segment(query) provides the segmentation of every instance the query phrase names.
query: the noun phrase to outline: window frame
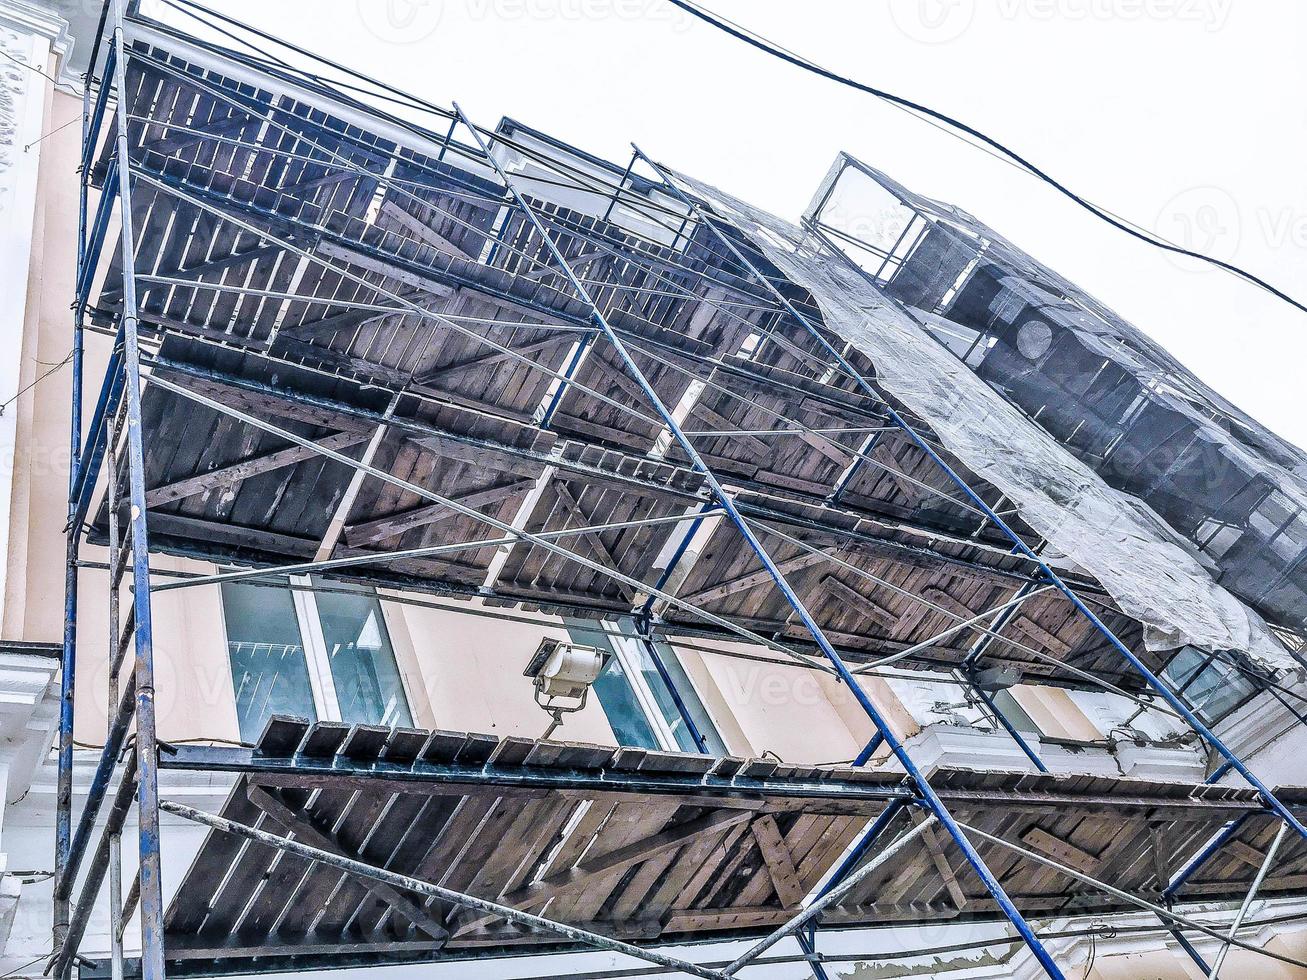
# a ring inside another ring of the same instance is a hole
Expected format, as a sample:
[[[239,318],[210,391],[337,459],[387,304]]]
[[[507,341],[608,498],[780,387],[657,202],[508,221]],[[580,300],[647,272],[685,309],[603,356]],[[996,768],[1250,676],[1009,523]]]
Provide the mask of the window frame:
[[[318,721],[343,722],[331,662],[330,651],[324,635],[316,588],[309,575],[284,576],[284,582],[267,588],[281,588],[289,591],[304,654],[312,700]],[[399,665],[399,653],[393,641],[393,633],[381,595],[370,589],[365,594],[376,601],[389,648],[396,661],[396,673],[409,715],[413,717],[413,701],[406,672]],[[231,661],[227,603],[223,589],[218,589],[224,644],[227,651],[229,673]]]

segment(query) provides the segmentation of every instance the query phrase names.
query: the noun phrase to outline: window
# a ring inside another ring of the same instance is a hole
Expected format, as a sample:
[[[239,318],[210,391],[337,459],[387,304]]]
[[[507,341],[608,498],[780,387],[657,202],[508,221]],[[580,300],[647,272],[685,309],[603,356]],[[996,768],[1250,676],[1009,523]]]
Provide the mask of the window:
[[[1214,724],[1255,695],[1262,687],[1230,663],[1190,646],[1186,646],[1168,662],[1162,673],[1162,678],[1205,724]],[[1229,659],[1235,654],[1226,654]]]
[[[1009,690],[1003,689],[994,692],[991,698],[995,710],[1015,729],[1024,734],[1031,734],[1038,737],[1044,733]]]
[[[276,713],[317,719],[311,688],[305,652],[290,590],[239,583],[226,583],[222,588],[224,613],[239,725],[243,741],[255,741],[269,717]]]
[[[316,605],[327,658],[330,665],[340,721],[410,727],[413,723],[395,657],[385,626],[380,603],[374,594],[362,589],[314,581],[318,588],[331,588],[335,591],[316,591],[309,596]]]
[[[335,583],[297,579],[278,585],[257,585],[245,582],[224,583],[222,601],[240,731],[243,741],[256,741],[271,715],[283,714],[307,718],[385,725],[412,725],[412,718],[378,598],[368,591]]]
[[[698,748],[667,684],[644,643],[638,639],[631,621],[597,624],[587,621],[569,620],[567,624],[572,642],[605,651],[609,657],[593,689],[620,745],[671,751],[699,752]],[[673,682],[685,708],[705,741],[709,752],[719,755],[726,754],[725,746],[674,652],[664,644],[655,644],[659,658]]]

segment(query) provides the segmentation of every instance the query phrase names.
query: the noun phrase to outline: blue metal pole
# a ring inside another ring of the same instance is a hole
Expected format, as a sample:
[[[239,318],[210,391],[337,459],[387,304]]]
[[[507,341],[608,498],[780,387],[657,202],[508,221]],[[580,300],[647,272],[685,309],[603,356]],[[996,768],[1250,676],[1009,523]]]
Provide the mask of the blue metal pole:
[[[808,958],[808,964],[813,973],[815,980],[830,980],[822,964],[817,958],[816,945],[816,926],[814,922],[805,930],[800,930],[796,935],[799,945]]]
[[[126,71],[128,59],[124,36],[125,0],[112,0],[114,41],[116,53],[115,80],[120,102],[117,123],[123,283],[122,305],[130,514],[134,588],[135,648],[136,750],[139,775],[138,798],[139,868],[141,931],[141,967],[143,980],[162,980],[165,976],[163,936],[164,905],[162,897],[157,744],[149,554],[142,433],[140,356],[134,267],[135,253],[127,111],[123,102],[128,96]]]
[[[852,763],[856,767],[861,767],[865,765],[879,748],[884,744],[884,737],[882,733],[878,731],[869,741]]]
[[[1043,559],[1039,557],[997,513],[875,389],[866,379],[735,245],[719,228],[715,219],[707,215],[674,184],[665,170],[635,146],[636,153],[656,170],[668,188],[697,214],[704,225],[712,230],[734,255],[775,297],[791,315],[854,380],[864,392],[882,404],[888,416],[995,525],[1013,542],[1015,550],[1036,564],[1049,583],[1056,587],[1116,650],[1207,743],[1217,750],[1250,785],[1257,789],[1265,804],[1292,827],[1306,841],[1307,828],[1243,762],[1097,616]]]
[[[688,457],[694,470],[703,474],[707,488],[766,569],[792,609],[879,731],[917,787],[923,802],[955,840],[1007,918],[1012,922],[1052,978],[1064,980],[1064,976],[933,789],[894,733],[889,724],[842,659],[741,513],[618,337],[539,220],[496,159],[491,156],[481,135],[455,102],[453,108],[478,143],[487,161],[493,166],[509,192],[541,238],[580,299],[591,310],[591,320],[605,336],[629,372],[664,421],[672,435]],[[698,208],[681,196],[693,214]],[[638,147],[633,148],[644,159]]]
[[[1223,763],[1209,776],[1203,781],[1207,784],[1215,784],[1227,774],[1233,768],[1228,761]]]
[[[1040,772],[1045,773],[1050,772],[1036,751],[1029,745],[1024,736],[999,709],[987,692],[983,691],[978,684],[969,682],[971,687],[985,704],[998,722],[1011,737],[1022,751],[1032,762]]]
[[[72,841],[72,773],[74,742],[77,598],[80,527],[76,519],[76,490],[80,476],[82,441],[84,354],[84,303],[77,302],[74,307],[71,373],[69,474],[67,510],[64,620],[62,637],[57,768],[55,858],[54,863],[56,878],[64,876],[69,863]],[[88,220],[88,173],[85,161],[89,156],[92,137],[90,87],[95,58],[93,50],[84,83],[81,132],[83,165],[79,177],[78,225],[76,280],[79,284],[86,277]],[[66,939],[70,918],[70,892],[55,894],[53,902],[53,949],[59,950]],[[105,94],[102,86],[95,112],[100,112]]]
[[[1020,604],[1007,607],[991,623],[988,632],[977,638],[972,647],[964,658],[961,665],[963,669],[969,669],[986,651],[996,640],[995,634],[1000,631],[1016,614]],[[1036,588],[1035,583],[1031,582],[1020,586],[1013,598],[1023,598]]]
[[[639,638],[659,675],[669,692],[680,716],[699,752],[706,755],[711,754],[706,740],[694,720],[679,691],[678,687],[668,671],[654,642],[648,634],[647,621],[646,624],[637,624]]]
[[[1211,968],[1196,948],[1183,934],[1178,927],[1173,925],[1168,927],[1168,931],[1177,942],[1180,947],[1198,967],[1204,977],[1211,975]]]
[[[1162,894],[1163,898],[1169,899],[1176,894],[1189,878],[1199,870],[1231,839],[1238,833],[1251,814],[1245,814],[1228,823],[1164,888]]]

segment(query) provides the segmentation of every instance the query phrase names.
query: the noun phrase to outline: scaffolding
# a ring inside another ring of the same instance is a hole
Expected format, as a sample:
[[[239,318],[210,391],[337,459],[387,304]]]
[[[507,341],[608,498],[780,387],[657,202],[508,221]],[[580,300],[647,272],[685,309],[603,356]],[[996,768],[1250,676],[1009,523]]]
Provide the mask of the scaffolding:
[[[1236,931],[1253,894],[1292,894],[1307,865],[1306,791],[1267,787],[1159,675],[1165,657],[1102,582],[1049,559],[1038,531],[877,379],[877,363],[825,318],[819,302],[722,203],[637,148],[623,169],[508,120],[495,129],[375,82],[185,0],[174,6],[233,42],[223,49],[109,2],[93,45],[84,106],[55,883],[56,975],[241,973],[600,947],[702,978],[734,977],[784,936],[796,936],[822,979],[815,926],[975,918],[1005,920],[1051,978],[1064,976],[1029,917],[1139,908],[1153,913],[1201,963],[1185,932],[1250,949]],[[256,748],[161,744],[155,728],[154,594],[294,574],[591,618],[631,617],[699,752],[698,756],[274,719]],[[845,684],[877,732],[851,768],[818,769],[712,756],[655,643],[656,638],[743,639]],[[1246,789],[1056,776],[993,704],[982,663],[1044,683],[1107,690],[1185,722]],[[968,684],[1040,772],[1032,775],[923,772],[859,680],[901,662]],[[110,725],[82,809],[73,809],[73,724],[81,546],[108,547]],[[160,880],[162,812],[212,830],[170,909]],[[160,770],[234,773],[238,784],[221,816],[159,799]],[[107,877],[112,950],[106,964],[80,962],[80,944]],[[732,963],[701,965],[658,948],[746,936],[759,941]],[[110,334],[113,350],[89,417],[83,413],[85,332]],[[453,812],[498,815],[477,840],[518,850],[447,853]],[[1173,908],[1193,896],[1245,904],[1228,933]],[[152,552],[202,559],[235,569],[171,577],[150,566]],[[124,895],[120,840],[135,804],[140,869]],[[123,957],[123,928],[140,917],[140,962]],[[840,269],[849,258],[818,234],[807,244]],[[582,883],[606,882],[589,901],[552,901]],[[655,902],[643,889],[670,877],[686,888]],[[314,880],[338,906],[323,913],[304,897]],[[902,771],[863,768],[877,751],[890,753]]]

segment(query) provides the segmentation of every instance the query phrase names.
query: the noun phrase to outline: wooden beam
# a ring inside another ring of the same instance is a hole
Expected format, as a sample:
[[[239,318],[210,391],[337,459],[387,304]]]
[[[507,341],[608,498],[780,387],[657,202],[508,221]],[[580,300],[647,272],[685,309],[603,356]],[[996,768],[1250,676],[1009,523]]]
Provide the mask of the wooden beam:
[[[466,261],[476,261],[476,257],[458,246],[410,213],[391,201],[384,201],[381,206],[381,212],[413,234],[423,243],[446,255]]]
[[[732,430],[738,428],[737,425],[711,408],[700,400],[696,400],[689,409],[690,414],[705,421],[709,426],[719,430]],[[741,443],[745,446],[756,456],[768,459],[773,456],[771,447],[760,438],[754,436],[734,435],[728,435],[724,437]]]
[[[922,834],[922,840],[956,908],[960,911],[967,905],[968,899],[958,881],[942,845],[936,834],[936,830],[932,827],[925,830]],[[913,823],[919,825],[927,819],[926,815],[920,811],[914,811],[912,815]]]
[[[505,344],[514,348],[512,353],[499,351],[459,363],[434,369],[415,378],[417,384],[430,385],[451,375],[493,366],[512,359],[513,363],[529,367],[518,360],[517,355],[527,355],[541,351],[564,342],[571,342],[575,336],[571,334],[561,334],[544,338],[527,344],[515,346],[510,344]],[[547,369],[543,363],[540,368]]]
[[[611,253],[600,249],[582,253],[567,261],[574,271],[598,259],[600,259]],[[522,275],[522,278],[537,281],[541,281],[545,278],[553,276],[560,276],[564,274],[562,269],[550,266],[536,269]]]
[[[775,819],[771,814],[765,814],[752,824],[751,831],[763,856],[774,889],[784,908],[796,908],[807,894],[802,886],[790,852],[785,843]]]
[[[481,447],[468,444],[456,439],[436,434],[425,434],[411,438],[413,442],[442,456],[470,464],[477,468],[506,473],[524,477],[537,478],[542,474],[545,468],[544,464],[505,453],[492,453]]]
[[[883,628],[890,629],[897,623],[898,619],[890,610],[852,588],[833,574],[828,574],[820,580],[819,587],[844,602],[849,604]]]
[[[1231,856],[1255,869],[1260,869],[1265,861],[1265,854],[1242,840],[1234,839],[1227,842],[1223,847]]]
[[[346,263],[358,269],[375,274],[438,297],[447,297],[453,294],[453,288],[432,278],[420,275],[394,264],[383,261],[331,241],[321,241],[313,252],[318,257]]]
[[[268,256],[278,254],[283,250],[281,246],[273,245],[260,245],[243,251],[208,260],[189,267],[172,270],[161,270],[158,275],[194,281],[198,281],[205,273],[224,270],[258,260]]]
[[[286,534],[172,513],[154,512],[149,517],[149,526],[155,533],[195,539],[208,544],[225,545],[262,551],[298,558],[310,558],[317,548],[317,539]]]
[[[242,481],[313,458],[318,455],[313,449],[296,445],[289,448],[255,457],[251,457],[233,464],[167,484],[148,491],[145,498],[147,507],[155,507]],[[344,431],[317,441],[317,445],[324,449],[339,451],[367,441],[368,437],[365,433]]]
[[[371,423],[350,414],[299,402],[184,373],[172,377],[181,386],[248,414],[285,419],[347,431],[372,433]],[[176,395],[182,403],[191,403],[183,395]],[[167,368],[153,369],[171,374]]]
[[[1170,861],[1170,854],[1166,845],[1164,828],[1157,824],[1150,824],[1148,829],[1151,841],[1151,847],[1154,863],[1154,871],[1159,891],[1164,890],[1168,885],[1172,877],[1173,870]]]
[[[645,839],[581,861],[572,868],[543,878],[535,883],[503,895],[498,901],[518,909],[530,909],[540,906],[559,893],[576,889],[595,877],[628,868],[674,848],[679,848],[700,835],[719,832],[753,818],[754,812],[732,809],[720,809],[664,830]]]
[[[1013,618],[1009,624],[1010,628],[1022,634],[1042,647],[1048,652],[1065,656],[1070,653],[1072,646],[1031,619],[1027,616],[1022,615]]]
[[[1066,864],[1087,875],[1095,876],[1100,864],[1099,857],[1065,841],[1037,826],[1029,829],[1022,834],[1020,839],[1028,846],[1062,863]]]
[[[262,787],[251,785],[247,787],[247,796],[252,802],[298,841],[345,858],[362,861],[362,857],[342,847],[335,835],[319,828],[284,804],[281,799]],[[369,879],[353,878],[360,884],[436,940],[446,939],[449,932],[421,906],[395,887]]]
[[[430,504],[391,514],[381,518],[347,527],[345,531],[346,542],[352,547],[361,547],[400,535],[415,528],[434,524],[461,515],[442,504]],[[455,495],[452,499],[469,507],[478,508],[491,505],[529,491],[535,484],[535,480],[529,478],[502,485]]]
[[[564,481],[554,480],[553,488],[568,515],[581,526],[592,525],[594,521],[583,509]],[[619,563],[598,532],[588,532],[581,536],[592,549],[598,559],[608,567],[617,570],[621,568]],[[625,598],[633,598],[635,594],[634,588],[626,583],[613,579],[613,584]]]
[[[774,581],[770,572],[765,569],[756,571],[682,597],[687,601],[699,604],[718,599]],[[806,553],[775,563],[782,574],[787,574],[805,569],[828,559],[832,549],[823,549],[817,553]]]

